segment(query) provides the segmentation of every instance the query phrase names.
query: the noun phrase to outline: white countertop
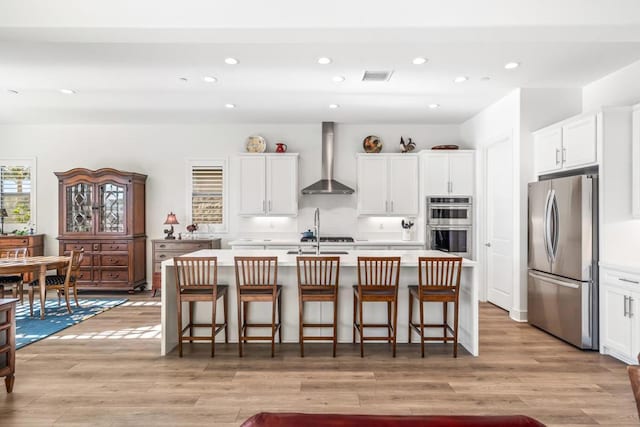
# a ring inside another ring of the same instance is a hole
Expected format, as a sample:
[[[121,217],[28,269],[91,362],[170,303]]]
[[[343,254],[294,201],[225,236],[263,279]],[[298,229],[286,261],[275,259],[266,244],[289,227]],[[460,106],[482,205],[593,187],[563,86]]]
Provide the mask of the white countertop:
[[[288,239],[237,239],[229,242],[229,246],[315,246],[316,242],[301,242],[300,240]],[[383,240],[356,240],[353,242],[321,242],[321,247],[324,246],[424,246],[424,241]]]
[[[297,254],[287,254],[287,250],[235,249],[206,249],[187,254],[194,256],[216,256],[218,259],[218,267],[234,267],[234,257],[239,256],[278,256],[278,266],[285,267],[296,266],[296,260]],[[388,250],[384,252],[384,256],[392,257],[397,256],[401,257],[401,267],[417,267],[419,257],[446,257],[451,256],[444,252],[429,250]],[[339,256],[341,260],[341,267],[353,267],[357,266],[357,256],[380,256],[380,251],[376,250],[359,250],[357,251],[344,251],[348,254],[324,254],[328,256]],[[463,259],[463,267],[475,267],[478,262],[466,259]],[[173,259],[163,261],[162,265],[169,266],[173,266]]]

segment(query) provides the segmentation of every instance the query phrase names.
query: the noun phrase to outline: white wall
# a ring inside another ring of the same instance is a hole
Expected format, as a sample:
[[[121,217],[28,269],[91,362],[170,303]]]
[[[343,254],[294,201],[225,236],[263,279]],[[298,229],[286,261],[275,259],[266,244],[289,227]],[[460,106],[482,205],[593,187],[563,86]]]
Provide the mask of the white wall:
[[[239,236],[271,236],[298,238],[298,232],[311,226],[313,209],[320,206],[323,216],[323,232],[364,238],[385,237],[401,238],[400,220],[379,219],[375,218],[358,220],[356,216],[356,196],[300,196],[300,209],[298,218],[242,218],[237,216],[239,201],[237,195],[240,179],[235,154],[243,152],[247,136],[254,134],[264,135],[272,151],[276,141],[286,141],[290,152],[300,152],[300,188],[311,184],[321,177],[321,124],[150,125],[0,125],[0,158],[37,157],[37,211],[35,220],[37,232],[46,234],[45,248],[48,254],[57,254],[58,214],[57,180],[52,172],[79,167],[93,169],[108,167],[148,174],[146,207],[147,233],[150,239],[163,237],[163,223],[169,211],[175,211],[180,222],[175,232],[183,232],[190,221],[186,216],[186,186],[185,159],[227,157],[229,161],[230,197],[230,229],[228,234],[220,235],[225,242]],[[398,152],[400,136],[411,137],[417,144],[417,150],[428,148],[433,145],[459,143],[459,128],[455,125],[376,125],[336,124],[335,177],[345,184],[356,187],[355,153],[362,151],[362,139],[369,134],[376,134],[385,142],[383,152]],[[148,244],[148,271],[151,272],[151,252]]]
[[[640,60],[587,85],[583,89],[583,112],[589,112],[599,109],[604,106],[626,106],[640,103]]]
[[[606,204],[601,221],[602,227],[600,231],[602,251],[600,255],[600,260],[605,263],[628,266],[640,267],[640,220],[633,218],[631,212],[631,141],[627,134],[624,141],[616,140],[617,150],[611,151],[604,147],[604,151],[609,153],[614,159],[613,163],[606,159],[605,181],[607,194],[601,195],[601,202]],[[640,60],[584,87],[583,92],[583,108],[585,112],[595,110],[607,106],[628,106],[633,104],[640,103]]]

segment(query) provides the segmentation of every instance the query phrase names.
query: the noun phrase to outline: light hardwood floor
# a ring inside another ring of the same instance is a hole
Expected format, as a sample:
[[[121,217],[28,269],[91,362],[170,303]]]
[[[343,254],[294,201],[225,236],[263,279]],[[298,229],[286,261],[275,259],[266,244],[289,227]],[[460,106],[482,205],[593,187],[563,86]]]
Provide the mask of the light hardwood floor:
[[[449,345],[430,344],[425,359],[420,358],[419,345],[398,345],[398,358],[392,359],[388,345],[368,344],[364,360],[359,357],[359,346],[349,344],[338,345],[338,358],[330,357],[330,344],[305,344],[305,359],[300,359],[298,345],[279,345],[274,360],[269,357],[270,345],[249,343],[244,359],[237,358],[237,345],[216,345],[216,359],[209,358],[209,345],[185,346],[185,358],[159,356],[159,299],[138,294],[127,303],[18,351],[15,389],[10,396],[0,389],[0,426],[25,425],[201,425],[236,426],[257,411],[289,411],[380,414],[527,414],[549,425],[639,425],[624,363],[594,352],[583,352],[563,343],[528,325],[509,321],[506,312],[482,303],[480,313],[480,357],[476,358],[461,350],[458,359],[452,359]]]

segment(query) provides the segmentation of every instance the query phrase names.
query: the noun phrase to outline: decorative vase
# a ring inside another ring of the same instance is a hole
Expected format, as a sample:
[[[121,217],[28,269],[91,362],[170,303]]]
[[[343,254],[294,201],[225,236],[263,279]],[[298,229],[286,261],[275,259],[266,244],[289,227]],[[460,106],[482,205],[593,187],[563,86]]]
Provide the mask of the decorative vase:
[[[411,239],[411,229],[409,228],[403,228],[402,231],[402,241],[410,241]]]

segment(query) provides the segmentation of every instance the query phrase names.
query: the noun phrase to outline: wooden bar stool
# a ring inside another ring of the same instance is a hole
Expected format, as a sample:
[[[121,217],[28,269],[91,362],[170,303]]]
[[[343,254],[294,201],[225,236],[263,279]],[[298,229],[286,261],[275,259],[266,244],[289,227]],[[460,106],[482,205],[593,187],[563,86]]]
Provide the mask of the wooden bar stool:
[[[458,336],[458,314],[460,281],[462,258],[456,257],[420,257],[418,261],[418,285],[409,286],[409,335],[408,340],[411,344],[413,328],[421,337],[421,353],[424,358],[424,341],[442,341],[446,342],[454,341],[453,356],[457,358]],[[423,306],[424,302],[443,302],[443,324],[425,324]],[[443,328],[443,337],[425,337],[425,328]],[[452,328],[448,325],[447,310],[449,302],[454,302],[454,327]],[[418,300],[420,323],[413,323],[413,307],[414,299]],[[448,331],[453,335],[448,337]]]
[[[299,304],[299,330],[300,356],[304,357],[304,340],[323,341],[333,341],[333,357],[336,357],[337,335],[338,291],[340,257],[297,256],[297,269]],[[304,302],[333,302],[333,323],[304,323],[304,306]],[[304,327],[332,328],[333,336],[304,336]]]
[[[217,257],[193,257],[181,256],[173,258],[176,271],[177,316],[178,324],[178,343],[179,357],[183,357],[183,341],[191,342],[196,341],[211,341],[211,357],[215,356],[215,338],[223,329],[225,333],[225,343],[228,343],[227,320],[227,301],[228,285],[217,284]],[[193,323],[194,302],[212,302],[212,310],[211,323]],[[183,327],[182,322],[182,302],[188,302],[189,323]],[[223,323],[217,323],[216,318],[218,299],[223,299]],[[194,328],[211,328],[211,335],[205,336],[194,336]],[[184,332],[189,328],[189,335],[185,336]]]
[[[400,257],[358,257],[358,284],[354,286],[353,335],[353,343],[356,343],[356,330],[359,334],[361,357],[364,357],[364,340],[387,341],[392,344],[393,358],[396,354],[397,301],[400,267]],[[387,324],[363,324],[363,302],[387,302]],[[364,328],[386,328],[388,332],[385,337],[364,337]]]
[[[282,340],[281,319],[281,296],[282,286],[277,284],[277,257],[234,257],[235,265],[238,311],[238,334],[239,356],[243,357],[243,343],[250,341],[271,340],[271,356],[274,357],[275,351],[275,337],[277,331],[280,344]],[[251,323],[247,322],[250,302],[268,302],[272,304],[271,323]],[[247,336],[248,328],[271,328],[271,334],[260,336]]]

